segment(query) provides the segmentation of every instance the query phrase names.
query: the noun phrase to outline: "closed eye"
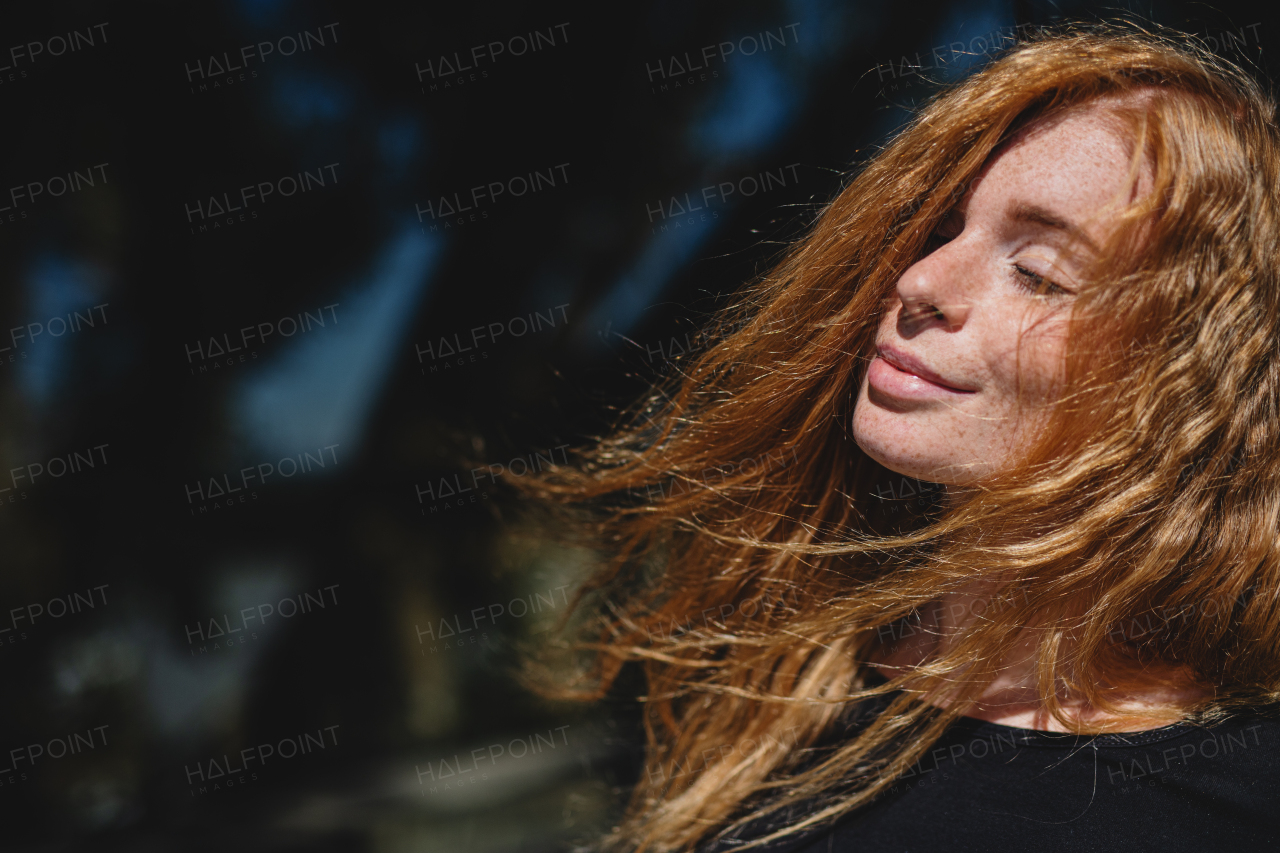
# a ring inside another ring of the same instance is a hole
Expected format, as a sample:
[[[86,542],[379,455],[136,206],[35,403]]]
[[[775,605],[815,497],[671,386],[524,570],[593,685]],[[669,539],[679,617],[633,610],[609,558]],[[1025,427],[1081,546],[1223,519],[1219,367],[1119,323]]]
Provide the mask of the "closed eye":
[[[1049,279],[1026,268],[1016,263],[1013,268],[1015,285],[1033,294],[1048,296],[1068,295],[1070,292]]]

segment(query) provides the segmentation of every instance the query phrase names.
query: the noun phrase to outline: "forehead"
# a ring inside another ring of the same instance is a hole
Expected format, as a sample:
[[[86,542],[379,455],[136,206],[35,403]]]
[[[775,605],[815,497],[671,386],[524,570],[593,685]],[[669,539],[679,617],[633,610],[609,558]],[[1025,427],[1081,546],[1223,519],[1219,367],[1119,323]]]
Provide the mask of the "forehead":
[[[1116,102],[1095,102],[1036,121],[1024,128],[995,152],[976,180],[968,209],[974,214],[1013,203],[1023,202],[1048,208],[1078,223],[1091,233],[1096,233],[1097,223],[1090,229],[1090,220],[1110,204],[1126,204],[1149,184],[1149,168],[1139,168],[1136,182],[1131,176],[1134,145],[1131,130],[1116,111]]]

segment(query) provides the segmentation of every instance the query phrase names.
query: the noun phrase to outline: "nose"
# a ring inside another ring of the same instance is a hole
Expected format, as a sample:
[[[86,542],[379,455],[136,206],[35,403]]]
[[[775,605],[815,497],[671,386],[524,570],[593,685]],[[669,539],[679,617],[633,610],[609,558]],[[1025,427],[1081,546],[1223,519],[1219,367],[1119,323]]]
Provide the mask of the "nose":
[[[908,325],[913,332],[934,324],[944,327],[949,331],[958,331],[967,320],[971,307],[971,299],[966,285],[973,274],[973,263],[966,263],[965,249],[962,236],[953,239],[924,256],[905,271],[896,285],[896,294],[902,305],[900,322]]]

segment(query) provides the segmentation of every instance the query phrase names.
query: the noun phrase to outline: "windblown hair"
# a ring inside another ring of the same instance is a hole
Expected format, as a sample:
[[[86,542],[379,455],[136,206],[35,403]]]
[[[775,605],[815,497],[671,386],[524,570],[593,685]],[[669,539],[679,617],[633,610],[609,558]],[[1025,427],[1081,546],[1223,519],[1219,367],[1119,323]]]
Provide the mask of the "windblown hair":
[[[1086,735],[1112,729],[1068,714],[1070,700],[1120,713],[1107,686],[1151,682],[1177,672],[1209,694],[1156,719],[1205,721],[1280,697],[1280,150],[1272,100],[1246,72],[1194,44],[1129,28],[1076,26],[1025,42],[935,97],[834,199],[776,266],[716,320],[723,329],[629,412],[613,433],[578,451],[575,462],[515,485],[547,503],[586,518],[603,564],[578,601],[597,614],[588,633],[591,663],[565,694],[603,696],[629,660],[644,670],[647,760],[625,818],[605,845],[629,851],[682,851],[804,800],[820,805],[766,841],[831,821],[873,799],[924,754],[952,721],[971,709],[1025,629],[1036,632],[1039,700],[1060,724]],[[924,488],[874,463],[849,434],[852,411],[880,321],[897,282],[1000,144],[1038,118],[1139,91],[1150,94],[1127,112],[1136,158],[1150,164],[1154,190],[1128,203],[1072,306],[1061,393],[1023,457],[949,500],[895,500]],[[971,588],[987,581],[993,597],[947,648],[883,684],[868,679],[868,655],[949,592]],[[901,690],[870,723],[815,758],[812,749],[853,702]]]

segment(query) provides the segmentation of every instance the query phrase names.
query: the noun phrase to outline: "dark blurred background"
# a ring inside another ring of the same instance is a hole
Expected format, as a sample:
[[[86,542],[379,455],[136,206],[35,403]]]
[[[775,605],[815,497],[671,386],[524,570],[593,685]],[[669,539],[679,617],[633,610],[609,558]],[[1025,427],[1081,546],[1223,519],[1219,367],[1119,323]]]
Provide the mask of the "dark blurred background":
[[[609,424],[612,413],[678,360],[707,315],[771,262],[921,99],[1040,24],[1131,15],[1188,31],[1265,77],[1280,28],[1247,5],[1162,2],[1117,6],[1021,2],[395,3],[247,0],[198,4],[77,2],[7,5],[0,15],[3,162],[0,166],[0,649],[0,848],[18,850],[554,851],[596,836],[615,819],[636,768],[636,708],[624,696],[587,708],[539,700],[513,678],[517,647],[546,634],[590,560],[523,518],[495,473],[537,471]]]

